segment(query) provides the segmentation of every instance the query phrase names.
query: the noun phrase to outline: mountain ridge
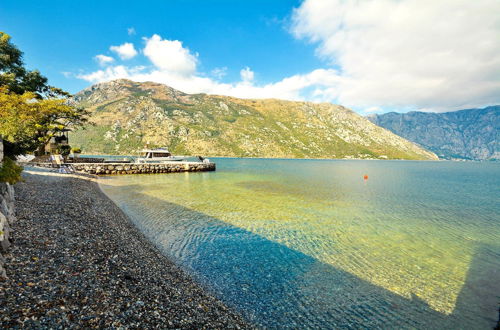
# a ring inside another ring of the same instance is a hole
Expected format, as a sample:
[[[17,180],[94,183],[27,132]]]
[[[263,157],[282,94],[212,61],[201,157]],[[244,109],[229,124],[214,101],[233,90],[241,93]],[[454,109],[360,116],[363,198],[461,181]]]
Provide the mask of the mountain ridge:
[[[406,113],[391,112],[384,114],[367,116],[368,120],[428,149],[436,153],[442,159],[496,160],[500,159],[500,142],[498,137],[500,128],[500,105],[476,109],[466,109],[441,113],[413,111]]]
[[[71,133],[70,144],[83,148],[84,152],[97,153],[130,154],[140,149],[149,141],[150,146],[167,146],[173,153],[190,155],[285,158],[344,158],[397,159],[438,159],[434,154],[376,125],[349,109],[338,105],[274,99],[241,99],[220,95],[188,94],[162,84],[150,82],[139,83],[123,79],[93,85],[74,95],[72,104],[90,109],[92,115],[91,119],[96,125]]]

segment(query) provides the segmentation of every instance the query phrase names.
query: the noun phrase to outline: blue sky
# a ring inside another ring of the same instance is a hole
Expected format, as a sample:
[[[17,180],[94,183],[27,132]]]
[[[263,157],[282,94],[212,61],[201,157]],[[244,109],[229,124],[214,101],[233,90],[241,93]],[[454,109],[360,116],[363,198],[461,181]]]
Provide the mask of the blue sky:
[[[200,70],[209,73],[212,69],[228,67],[226,80],[239,80],[241,68],[248,66],[259,73],[256,78],[263,82],[272,82],[292,73],[309,72],[322,64],[314,55],[314,47],[294,38],[286,31],[292,8],[299,5],[299,1],[273,1],[259,0],[248,1],[220,0],[216,1],[61,1],[42,2],[38,1],[5,1],[0,4],[0,27],[12,36],[15,44],[25,52],[25,61],[30,68],[37,68],[50,78],[51,83],[62,86],[74,93],[90,84],[82,80],[65,78],[62,72],[78,73],[82,69],[89,71],[99,69],[99,65],[92,58],[98,53],[113,55],[109,50],[110,45],[119,45],[125,42],[132,42],[138,47],[143,44],[142,37],[157,34],[169,40],[181,40],[186,47],[199,54]],[[134,28],[136,35],[128,35],[128,28]],[[135,64],[145,64],[143,59],[136,59]]]
[[[268,97],[341,103],[362,113],[411,110],[415,109],[439,111],[500,103],[500,62],[494,58],[500,53],[498,39],[500,28],[498,15],[500,2],[495,0],[462,1],[456,0],[428,1],[402,0],[398,2],[389,0],[367,1],[315,0],[189,1],[98,1],[4,1],[0,3],[0,30],[10,34],[14,43],[24,52],[27,67],[38,69],[49,78],[50,83],[74,93],[94,83],[123,77],[140,81],[149,80],[158,81],[187,92],[203,92],[246,97]],[[438,21],[446,13],[446,22]]]

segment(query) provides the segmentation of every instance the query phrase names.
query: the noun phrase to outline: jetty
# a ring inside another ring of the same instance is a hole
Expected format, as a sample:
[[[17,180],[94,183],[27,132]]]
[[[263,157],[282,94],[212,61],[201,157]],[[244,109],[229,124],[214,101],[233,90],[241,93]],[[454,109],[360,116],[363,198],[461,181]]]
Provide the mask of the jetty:
[[[215,171],[216,167],[216,163],[186,162],[171,162],[169,163],[156,163],[134,164],[106,163],[108,164],[77,164],[73,166],[75,171],[98,175],[103,174],[143,174],[164,173],[187,172]]]
[[[216,171],[216,164],[212,162],[179,162],[179,161],[151,163],[134,163],[112,162],[80,162],[76,163],[68,162],[61,162],[59,165],[52,162],[35,162],[26,163],[26,165],[49,168],[66,168],[76,172],[97,175],[114,175],[137,174],[173,173],[180,172],[191,172],[212,171]]]

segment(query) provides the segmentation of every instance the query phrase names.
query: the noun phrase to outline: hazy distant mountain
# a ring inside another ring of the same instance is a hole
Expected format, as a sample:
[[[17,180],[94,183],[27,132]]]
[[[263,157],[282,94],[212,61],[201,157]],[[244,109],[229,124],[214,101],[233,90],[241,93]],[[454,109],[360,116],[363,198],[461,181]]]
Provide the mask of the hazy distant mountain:
[[[487,160],[500,159],[500,142],[499,138],[500,118],[500,106],[491,106],[483,109],[470,109],[443,113],[411,112],[402,114],[393,112],[380,115],[374,115],[367,117],[370,121],[393,132],[434,152],[441,158],[450,159],[466,159]]]
[[[152,146],[166,146],[175,154],[219,156],[314,158],[391,158],[414,159],[438,159],[435,155],[396,135],[373,124],[365,118],[344,107],[325,103],[319,104],[271,99],[263,100],[252,100],[204,94],[187,94],[158,83],[138,83],[123,79],[92,86],[74,95],[73,102],[92,111],[92,120],[96,125],[70,135],[70,145],[82,147],[84,152],[95,153],[130,154],[142,149],[147,141]]]

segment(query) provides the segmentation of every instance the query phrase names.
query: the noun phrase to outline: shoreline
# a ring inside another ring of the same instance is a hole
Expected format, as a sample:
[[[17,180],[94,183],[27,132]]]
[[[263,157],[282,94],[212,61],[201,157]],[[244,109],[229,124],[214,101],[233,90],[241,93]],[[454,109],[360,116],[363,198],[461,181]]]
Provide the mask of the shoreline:
[[[88,176],[61,174],[41,170],[27,170],[22,174],[25,181],[16,185],[16,212],[18,220],[12,225],[14,242],[6,258],[7,279],[0,283],[0,326],[5,327],[74,327],[209,328],[252,328],[239,314],[230,309],[204,289],[149,242],[120,209],[102,192],[95,177]]]
[[[235,159],[253,159],[276,160],[331,160],[340,161],[361,160],[384,161],[408,161],[441,162],[497,162],[500,160],[494,159],[462,159],[458,158],[454,159],[447,159],[443,158],[435,159],[419,159],[421,160],[413,159],[389,158],[386,159],[382,158],[326,158],[322,157],[308,158],[297,158],[275,157],[265,157],[225,156],[207,155],[206,158],[211,158],[216,159],[220,158]],[[82,154],[84,159],[86,155],[87,156],[92,156],[125,157],[135,156],[128,154],[123,154],[113,155],[107,154],[93,153],[91,154]],[[194,156],[187,156],[190,157],[196,157]]]

